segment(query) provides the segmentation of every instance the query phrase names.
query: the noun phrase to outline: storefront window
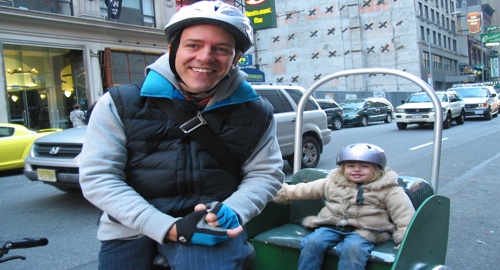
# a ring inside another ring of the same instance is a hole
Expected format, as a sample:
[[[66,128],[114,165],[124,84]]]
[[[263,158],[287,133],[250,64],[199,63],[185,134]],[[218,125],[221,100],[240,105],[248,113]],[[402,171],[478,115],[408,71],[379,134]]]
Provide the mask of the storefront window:
[[[34,129],[39,129],[52,127],[67,128],[71,126],[68,120],[70,111],[75,103],[79,103],[85,111],[87,107],[87,99],[84,68],[82,51],[65,49],[3,44],[4,52],[8,101],[10,105],[8,109],[10,122],[21,124]]]
[[[104,65],[103,69],[105,72],[105,76],[104,80],[105,84],[105,88],[127,83],[138,82],[144,79],[145,75],[145,67],[154,62],[162,54],[156,53],[121,51],[116,50],[106,49],[104,53]]]

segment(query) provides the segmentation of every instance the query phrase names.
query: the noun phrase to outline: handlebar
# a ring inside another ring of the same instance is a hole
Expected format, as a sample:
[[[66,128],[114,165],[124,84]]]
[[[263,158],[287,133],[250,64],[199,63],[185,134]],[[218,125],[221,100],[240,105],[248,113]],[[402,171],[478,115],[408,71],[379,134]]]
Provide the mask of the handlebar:
[[[16,255],[8,257],[2,258],[3,256],[13,249],[22,249],[35,247],[44,246],[48,244],[48,239],[46,238],[23,238],[25,239],[13,240],[9,240],[5,242],[0,242],[0,263],[1,263],[12,260],[17,259],[25,260],[26,258],[22,256],[18,256]]]

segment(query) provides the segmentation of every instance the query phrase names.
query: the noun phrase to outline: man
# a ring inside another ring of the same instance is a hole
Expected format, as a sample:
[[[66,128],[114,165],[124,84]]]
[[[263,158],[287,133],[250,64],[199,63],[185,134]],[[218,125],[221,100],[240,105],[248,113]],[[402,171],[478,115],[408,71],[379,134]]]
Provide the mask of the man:
[[[238,58],[252,46],[252,30],[246,17],[237,8],[218,1],[203,1],[180,9],[171,19],[164,30],[169,44],[169,53],[161,57],[146,69],[147,75],[143,83],[124,85],[110,89],[97,103],[88,128],[82,152],[80,168],[80,182],[84,196],[104,212],[101,217],[97,235],[102,244],[99,259],[99,269],[152,269],[153,259],[158,252],[165,256],[172,269],[242,269],[245,259],[254,251],[246,239],[242,226],[261,212],[267,202],[271,201],[281,187],[284,177],[282,170],[283,162],[275,134],[276,126],[270,104],[259,97],[245,79],[246,75],[237,66]],[[239,167],[239,174],[229,173],[213,155],[180,129],[180,124],[159,105],[160,101],[171,100],[176,111],[189,111],[202,116],[210,128],[230,151]]]

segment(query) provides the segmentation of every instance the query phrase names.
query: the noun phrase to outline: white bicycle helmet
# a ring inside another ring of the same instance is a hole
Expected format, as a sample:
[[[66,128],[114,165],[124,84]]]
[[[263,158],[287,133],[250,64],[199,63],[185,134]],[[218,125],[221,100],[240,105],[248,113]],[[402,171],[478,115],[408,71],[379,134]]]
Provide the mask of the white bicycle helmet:
[[[175,38],[181,30],[189,26],[204,24],[209,24],[219,26],[223,28],[235,36],[236,44],[236,48],[242,51],[242,53],[246,52],[253,44],[253,30],[247,17],[239,10],[234,6],[225,3],[220,1],[202,1],[183,7],[176,13],[172,17],[164,29],[165,34],[169,43],[172,43]]]
[[[337,166],[347,161],[358,161],[367,162],[375,164],[379,166],[383,169],[385,169],[387,162],[385,151],[379,147],[375,145],[366,143],[358,143],[349,145],[342,149],[338,154],[336,160]]]

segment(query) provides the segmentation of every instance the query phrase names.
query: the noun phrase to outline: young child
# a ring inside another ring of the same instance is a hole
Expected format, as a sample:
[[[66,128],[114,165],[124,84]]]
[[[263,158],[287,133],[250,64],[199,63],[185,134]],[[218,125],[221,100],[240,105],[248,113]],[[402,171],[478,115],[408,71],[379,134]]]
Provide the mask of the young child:
[[[292,200],[317,199],[321,198],[325,200],[325,205],[317,215],[306,217],[302,223],[305,227],[316,229],[302,240],[298,269],[302,270],[313,269],[321,269],[322,264],[325,253],[336,245],[336,252],[340,257],[338,269],[365,269],[371,252],[375,244],[392,240],[399,245],[415,211],[409,198],[397,182],[397,174],[390,169],[386,168],[387,160],[384,150],[373,144],[360,143],[347,146],[338,153],[336,161],[340,167],[331,171],[326,178],[306,183],[302,183],[295,185],[284,185],[275,198],[275,202],[282,203],[287,203]]]

